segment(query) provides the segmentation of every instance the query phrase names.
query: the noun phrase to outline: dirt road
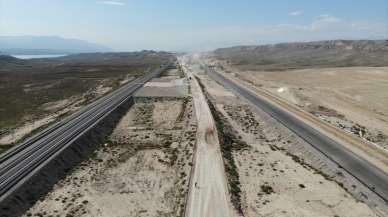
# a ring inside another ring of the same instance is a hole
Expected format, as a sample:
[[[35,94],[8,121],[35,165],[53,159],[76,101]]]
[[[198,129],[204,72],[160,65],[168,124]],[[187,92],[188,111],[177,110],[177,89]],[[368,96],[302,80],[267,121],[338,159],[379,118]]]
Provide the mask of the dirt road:
[[[191,176],[191,180],[185,217],[226,217],[233,216],[233,212],[229,203],[229,197],[227,185],[219,142],[215,125],[212,115],[205,98],[198,83],[192,74],[196,71],[191,71],[188,67],[188,56],[184,56],[179,59],[186,74],[190,79],[191,88],[198,125],[197,132],[197,145],[194,158],[193,170]]]

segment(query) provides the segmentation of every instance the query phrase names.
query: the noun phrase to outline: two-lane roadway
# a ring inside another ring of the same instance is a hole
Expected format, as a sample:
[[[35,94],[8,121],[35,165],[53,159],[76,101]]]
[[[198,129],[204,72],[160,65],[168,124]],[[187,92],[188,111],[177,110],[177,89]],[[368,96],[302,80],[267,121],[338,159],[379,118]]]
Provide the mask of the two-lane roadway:
[[[300,119],[276,105],[263,98],[244,87],[227,78],[213,69],[202,64],[208,74],[215,80],[219,82],[229,89],[241,96],[270,115],[306,141],[323,154],[336,163],[362,183],[374,192],[382,199],[386,202],[388,202],[388,174],[346,148],[337,142],[304,122]]]

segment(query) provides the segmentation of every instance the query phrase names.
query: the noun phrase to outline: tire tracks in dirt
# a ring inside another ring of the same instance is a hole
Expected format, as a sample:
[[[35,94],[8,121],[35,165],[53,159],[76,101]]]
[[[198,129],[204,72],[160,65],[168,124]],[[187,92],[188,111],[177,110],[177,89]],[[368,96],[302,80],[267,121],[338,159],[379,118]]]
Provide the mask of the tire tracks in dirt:
[[[194,163],[190,182],[188,198],[185,216],[188,217],[227,217],[236,216],[232,208],[231,208],[226,176],[216,127],[215,123],[205,97],[198,83],[194,78],[192,71],[188,69],[187,65],[188,61],[187,56],[184,56],[179,59],[188,78],[190,78],[190,82],[198,126],[197,133],[197,144],[194,157]]]

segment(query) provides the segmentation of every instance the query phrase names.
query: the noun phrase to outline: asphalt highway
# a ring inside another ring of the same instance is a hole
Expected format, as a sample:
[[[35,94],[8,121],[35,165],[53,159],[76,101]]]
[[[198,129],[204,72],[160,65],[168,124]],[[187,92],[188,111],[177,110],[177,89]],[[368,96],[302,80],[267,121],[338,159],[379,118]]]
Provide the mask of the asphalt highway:
[[[310,126],[283,109],[254,93],[242,86],[234,82],[217,72],[212,68],[203,65],[208,74],[214,79],[222,84],[229,89],[248,100],[252,104],[258,107],[274,118],[310,144],[316,149],[332,160],[370,189],[386,202],[388,202],[388,174],[352,152],[339,143],[325,135],[316,129]]]

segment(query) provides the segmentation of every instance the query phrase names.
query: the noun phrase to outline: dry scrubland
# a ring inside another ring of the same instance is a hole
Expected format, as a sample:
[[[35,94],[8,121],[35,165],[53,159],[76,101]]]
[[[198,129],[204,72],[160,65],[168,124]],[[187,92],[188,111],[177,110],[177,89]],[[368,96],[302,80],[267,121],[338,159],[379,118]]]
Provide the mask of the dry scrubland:
[[[133,105],[122,118],[105,144],[96,150],[94,154],[71,170],[64,179],[55,184],[52,191],[35,203],[24,216],[95,216],[99,217],[150,216],[183,216],[187,198],[195,148],[197,126],[190,89],[179,67],[167,71],[144,85],[135,95]],[[261,110],[250,105],[207,76],[198,64],[189,61],[188,66],[195,74],[205,94],[217,127],[231,204],[236,212],[244,216],[327,217],[361,217],[384,216],[387,212],[386,204],[382,203],[367,189],[340,167],[328,159],[299,137]],[[385,65],[386,41],[332,41],[328,42],[285,44],[272,46],[234,48],[216,50],[207,60],[217,68],[300,107],[322,119],[384,148],[388,148],[388,101],[386,91],[388,87],[388,67],[370,67]],[[115,88],[121,83],[127,82],[144,73],[147,68],[159,67],[160,63],[171,58],[170,54],[149,52],[126,54],[85,54],[50,60],[35,60],[31,62],[9,58],[0,59],[0,64],[6,62],[0,70],[0,90],[15,95],[0,108],[0,141],[18,141],[8,135],[18,135],[18,139],[72,111]],[[25,75],[32,63],[34,74],[30,76]],[[10,112],[12,107],[25,108],[19,111]],[[360,51],[366,52],[362,59],[359,55]],[[27,77],[22,82],[20,76]],[[21,124],[29,120],[27,125]]]
[[[346,132],[375,144],[378,151],[388,150],[388,97],[387,93],[388,85],[388,41],[324,41],[326,42],[297,43],[257,46],[249,46],[220,49],[209,55],[206,61],[219,71],[226,73],[249,86],[254,86],[258,92],[277,97],[306,111]],[[240,161],[239,168],[242,189],[246,189],[246,194],[241,196],[243,206],[253,216],[267,215],[283,216],[386,216],[388,206],[345,171],[323,156],[260,110],[252,111],[252,107],[245,105],[233,105],[231,99],[224,99],[217,108],[234,126],[238,126],[241,137],[256,150],[241,152],[235,155],[236,161]],[[209,89],[210,96],[218,92]]]
[[[192,99],[186,95],[184,90],[186,86],[180,82],[182,75],[177,68],[165,71],[160,77],[153,79],[135,95],[133,104],[114,129],[107,142],[90,157],[69,172],[67,176],[56,184],[51,192],[31,207],[24,216],[86,216],[97,217],[168,216],[183,216],[188,189],[194,149],[197,124],[195,118]],[[180,84],[176,87],[181,91],[163,91],[164,87],[172,88],[174,84]],[[159,95],[155,94],[155,88],[159,88]]]
[[[308,217],[315,216],[376,216],[375,212],[370,209],[367,205],[359,200],[364,198],[355,199],[347,190],[347,186],[352,191],[360,193],[362,186],[357,185],[338,168],[324,159],[320,159],[309,149],[310,145],[300,139],[260,110],[254,109],[215,82],[205,75],[201,75],[200,78],[210,100],[210,104],[213,109],[213,114],[218,124],[221,143],[233,206],[245,216],[304,216]],[[353,209],[349,213],[349,207]]]
[[[108,142],[96,152],[92,158],[85,161],[77,167],[64,179],[54,186],[53,191],[39,201],[27,212],[25,216],[112,216],[181,216],[185,205],[195,140],[196,125],[191,98],[154,98],[140,97],[135,99],[135,103],[115,128]]]
[[[278,96],[300,107],[322,119],[346,131],[354,134],[378,145],[384,149],[388,149],[388,94],[388,68],[383,66],[388,66],[388,41],[382,40],[380,41],[330,41],[306,43],[295,43],[259,46],[251,46],[220,49],[215,51],[212,63],[223,71],[231,73],[242,80]]]
[[[340,128],[379,145],[383,148],[388,150],[388,97],[387,93],[388,87],[388,68],[384,67],[373,68],[371,67],[353,67],[351,68],[338,68],[310,69],[286,71],[277,72],[253,71],[244,72],[237,75],[241,79],[266,90],[300,107],[322,119]]]
[[[86,104],[127,82],[137,77],[167,61],[171,60],[172,56],[168,53],[143,51],[145,52],[123,53],[87,54],[72,55],[58,58],[46,59],[20,60],[9,56],[0,56],[0,98],[1,102],[0,107],[0,152],[8,148],[33,132],[74,111]]]
[[[276,71],[293,69],[314,68],[337,67],[368,66],[388,66],[388,40],[334,40],[330,41],[305,42],[295,43],[284,43],[268,45],[250,46],[240,46],[228,48],[215,49],[214,53],[218,58],[224,60],[233,65],[245,70],[251,69],[256,70]]]

